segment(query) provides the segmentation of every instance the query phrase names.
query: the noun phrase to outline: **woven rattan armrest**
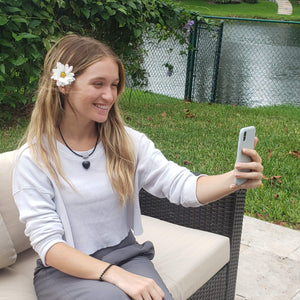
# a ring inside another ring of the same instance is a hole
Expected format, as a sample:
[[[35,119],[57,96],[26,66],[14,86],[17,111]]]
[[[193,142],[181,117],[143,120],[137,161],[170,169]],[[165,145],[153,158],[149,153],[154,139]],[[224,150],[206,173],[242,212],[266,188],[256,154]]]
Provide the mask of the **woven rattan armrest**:
[[[235,295],[236,281],[243,219],[245,198],[246,190],[241,190],[231,194],[217,201],[201,207],[193,208],[187,208],[170,203],[167,199],[158,198],[148,193],[144,190],[140,190],[140,202],[142,214],[150,216],[173,223],[189,227],[203,230],[223,235],[230,238],[230,261],[213,277],[203,286],[189,299],[221,300],[233,300]]]

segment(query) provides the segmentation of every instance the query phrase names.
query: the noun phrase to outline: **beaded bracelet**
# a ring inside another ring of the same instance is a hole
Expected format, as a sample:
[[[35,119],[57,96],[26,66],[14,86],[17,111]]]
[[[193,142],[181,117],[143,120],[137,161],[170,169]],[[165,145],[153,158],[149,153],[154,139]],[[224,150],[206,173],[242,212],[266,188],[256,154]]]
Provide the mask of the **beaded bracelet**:
[[[109,268],[113,266],[115,264],[109,264],[104,270],[100,276],[98,280],[100,281],[104,281],[103,280],[102,278]]]

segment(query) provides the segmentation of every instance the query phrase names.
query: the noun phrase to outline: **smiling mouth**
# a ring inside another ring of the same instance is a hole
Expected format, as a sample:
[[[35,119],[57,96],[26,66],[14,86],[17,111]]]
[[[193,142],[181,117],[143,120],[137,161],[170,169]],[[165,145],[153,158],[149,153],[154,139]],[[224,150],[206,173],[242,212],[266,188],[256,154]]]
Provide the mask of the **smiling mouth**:
[[[105,105],[94,104],[94,106],[100,109],[104,110],[108,110],[109,106]]]

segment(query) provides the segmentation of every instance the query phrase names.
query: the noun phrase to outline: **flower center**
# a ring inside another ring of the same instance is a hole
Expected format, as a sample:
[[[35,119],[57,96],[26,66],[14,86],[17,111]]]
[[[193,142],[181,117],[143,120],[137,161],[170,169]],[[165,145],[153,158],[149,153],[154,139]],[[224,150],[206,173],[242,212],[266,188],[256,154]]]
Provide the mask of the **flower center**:
[[[66,77],[66,73],[65,72],[61,72],[60,77],[65,78]]]

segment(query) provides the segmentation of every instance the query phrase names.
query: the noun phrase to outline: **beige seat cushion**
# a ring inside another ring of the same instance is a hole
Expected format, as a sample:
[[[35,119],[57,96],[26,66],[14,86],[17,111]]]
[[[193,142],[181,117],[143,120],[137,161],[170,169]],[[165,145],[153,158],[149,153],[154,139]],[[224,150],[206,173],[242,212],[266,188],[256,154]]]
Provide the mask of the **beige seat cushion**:
[[[143,216],[143,223],[144,231],[143,235],[137,238],[140,243],[148,239],[153,242],[155,249],[155,256],[153,261],[163,280],[176,300],[185,300],[195,292],[223,267],[229,261],[230,253],[230,247],[229,238],[211,233],[203,231],[192,229],[162,221],[151,217]]]
[[[24,224],[20,223],[18,210],[14,202],[12,195],[12,175],[15,155],[17,151],[12,151],[0,154],[0,192],[0,213],[2,216],[8,232],[10,235],[12,241],[17,252],[18,253],[30,248],[30,244],[28,239],[24,233]]]
[[[185,300],[191,295],[203,284],[207,281],[221,268],[229,261],[229,239],[225,237],[202,231],[187,228],[169,223],[143,215],[144,235],[137,237],[138,241],[142,242],[146,240],[150,240],[154,243],[156,252],[155,257],[153,261],[157,269],[173,296],[175,300]],[[17,262],[13,265],[7,268],[0,270],[0,288],[1,294],[0,299],[15,300],[36,300],[32,281],[35,264],[37,257],[32,248],[18,255]]]
[[[16,251],[13,244],[9,234],[7,230],[1,214],[0,215],[0,265],[0,269],[8,266],[14,263],[15,263],[17,255]]]
[[[37,254],[31,249],[29,249],[19,254],[18,253],[17,262],[11,266],[0,270],[0,300],[37,300],[35,293],[33,285],[33,274],[36,262]]]

